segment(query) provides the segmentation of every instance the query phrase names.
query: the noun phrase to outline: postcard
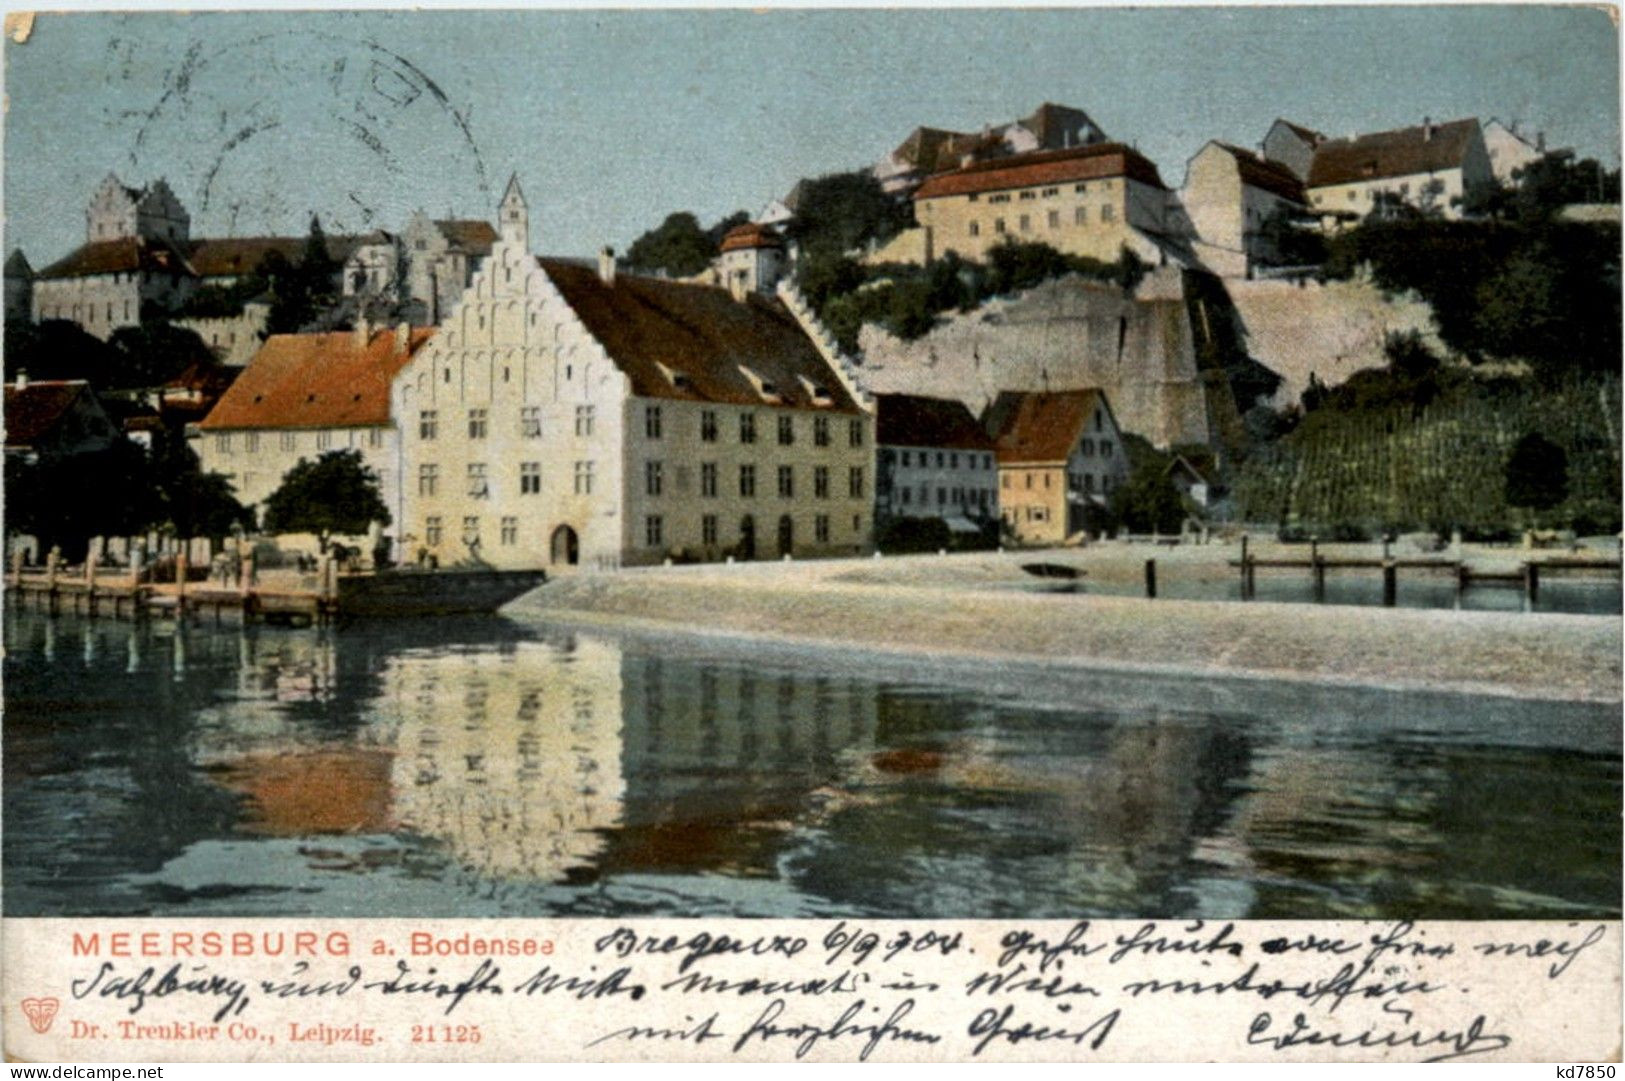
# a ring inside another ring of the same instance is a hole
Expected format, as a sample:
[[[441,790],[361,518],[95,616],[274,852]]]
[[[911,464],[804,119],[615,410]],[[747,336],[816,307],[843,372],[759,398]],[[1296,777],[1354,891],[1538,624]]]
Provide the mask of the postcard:
[[[1617,8],[1527,5],[1010,9],[13,12],[5,19],[5,599],[0,1007],[6,1056],[20,1062],[349,1061],[1549,1061],[1611,1077],[1621,1044],[1621,357],[1619,36]]]

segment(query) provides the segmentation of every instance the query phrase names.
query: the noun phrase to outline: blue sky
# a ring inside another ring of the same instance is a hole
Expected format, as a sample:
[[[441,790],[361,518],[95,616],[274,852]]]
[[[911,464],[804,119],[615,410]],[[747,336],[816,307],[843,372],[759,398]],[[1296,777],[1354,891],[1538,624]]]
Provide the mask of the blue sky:
[[[1443,7],[1004,10],[798,10],[112,14],[42,15],[25,45],[6,43],[5,242],[41,267],[83,241],[83,205],[108,170],[133,184],[164,176],[193,213],[193,235],[300,233],[313,209],[333,231],[402,226],[412,209],[490,219],[509,172],[517,170],[531,205],[533,247],[554,254],[588,254],[607,242],[620,249],[672,210],[691,209],[707,222],[740,207],[753,212],[800,177],[871,164],[918,124],[967,129],[1024,115],[1045,99],[1085,108],[1112,137],[1137,145],[1177,188],[1187,159],[1210,137],[1255,146],[1277,115],[1335,134],[1470,116],[1510,118],[1612,166],[1619,163],[1618,35],[1605,12],[1581,7],[1448,5]]]

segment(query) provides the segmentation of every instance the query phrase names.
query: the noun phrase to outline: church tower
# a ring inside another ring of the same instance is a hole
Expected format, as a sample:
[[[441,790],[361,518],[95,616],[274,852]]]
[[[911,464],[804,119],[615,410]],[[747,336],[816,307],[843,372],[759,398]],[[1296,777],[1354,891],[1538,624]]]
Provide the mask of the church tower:
[[[523,251],[528,253],[530,247],[527,205],[515,173],[511,177],[500,205],[499,215],[501,240],[505,243],[516,245]]]

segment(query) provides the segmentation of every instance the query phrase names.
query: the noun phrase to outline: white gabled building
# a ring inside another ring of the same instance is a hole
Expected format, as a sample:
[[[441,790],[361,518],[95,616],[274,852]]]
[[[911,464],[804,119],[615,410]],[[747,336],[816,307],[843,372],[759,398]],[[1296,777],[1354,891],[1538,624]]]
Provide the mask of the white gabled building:
[[[531,255],[526,202],[515,178],[500,204],[500,239],[432,339],[394,381],[392,413],[401,426],[404,558],[433,556],[441,565],[473,560],[509,568],[613,567],[664,561],[863,553],[872,546],[873,417],[825,336],[792,294],[766,296],[737,286],[732,290],[617,273],[608,254],[595,266]]]

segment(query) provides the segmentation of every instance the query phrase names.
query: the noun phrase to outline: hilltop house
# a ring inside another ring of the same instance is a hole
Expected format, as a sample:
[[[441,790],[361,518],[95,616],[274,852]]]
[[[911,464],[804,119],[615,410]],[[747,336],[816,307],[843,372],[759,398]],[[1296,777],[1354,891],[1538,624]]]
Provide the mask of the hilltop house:
[[[1307,214],[1303,185],[1290,169],[1245,149],[1215,140],[1207,143],[1189,162],[1179,199],[1194,236],[1192,243],[1197,256],[1211,271],[1226,277],[1250,277],[1257,263],[1274,261],[1279,255],[1266,224],[1279,215]]]
[[[1537,133],[1533,142],[1523,137],[1516,122],[1508,124],[1493,117],[1483,128],[1483,137],[1492,172],[1497,182],[1506,187],[1516,187],[1519,182],[1519,174],[1522,169],[1548,153],[1543,133]]]
[[[376,330],[363,323],[352,331],[271,336],[195,430],[196,446],[204,470],[226,475],[244,506],[259,506],[299,461],[332,450],[360,450],[363,463],[378,474],[385,504],[397,524],[402,513],[398,433],[389,409],[391,380],[434,334],[433,328],[409,328],[406,324]]]
[[[30,381],[24,373],[18,373],[14,382],[6,384],[4,392],[5,453],[8,458],[15,456],[31,462],[43,457],[66,457],[99,452],[108,448],[119,437],[118,427],[108,415],[88,383],[79,380],[63,381]]]
[[[1476,185],[1491,181],[1494,175],[1478,120],[1470,118],[1439,124],[1426,120],[1418,126],[1324,141],[1316,149],[1305,187],[1310,205],[1328,228],[1342,222],[1365,217],[1389,199],[1453,219],[1460,217],[1463,197]]]
[[[1083,110],[1044,102],[1030,116],[1003,124],[986,126],[979,132],[971,133],[926,127],[917,128],[873,170],[886,193],[900,195],[909,193],[932,174],[988,159],[1043,150],[1059,150],[1105,142],[1106,135]]]
[[[403,556],[432,556],[442,563],[476,560],[502,567],[618,566],[681,559],[764,558],[863,552],[872,545],[873,418],[830,339],[791,290],[767,297],[734,280],[732,289],[620,274],[607,251],[595,266],[530,254],[527,205],[515,177],[501,203],[499,240],[428,346],[417,352],[394,380],[393,412],[402,422]]]
[[[961,531],[975,531],[975,521],[998,516],[998,487],[993,442],[962,401],[907,394],[876,394],[877,451],[876,520],[913,517],[939,517]]]
[[[871,259],[928,263],[952,250],[967,259],[982,260],[994,246],[1007,241],[1040,241],[1063,252],[1113,262],[1125,247],[1152,265],[1163,262],[1169,236],[1168,212],[1170,197],[1153,163],[1131,148],[1117,143],[1099,143],[1071,149],[1035,152],[983,161],[930,177],[913,194],[918,229],[906,231]]]
[[[981,423],[995,442],[999,476],[999,510],[1008,530],[1020,544],[1059,544],[1091,526],[1090,508],[1103,508],[1111,491],[1127,480],[1128,463],[1122,437],[1105,394],[1095,388],[1046,392],[1001,392],[984,413]]]
[[[1261,147],[1264,160],[1283,166],[1300,181],[1307,181],[1316,150],[1327,138],[1324,134],[1278,117],[1267,133]]]

